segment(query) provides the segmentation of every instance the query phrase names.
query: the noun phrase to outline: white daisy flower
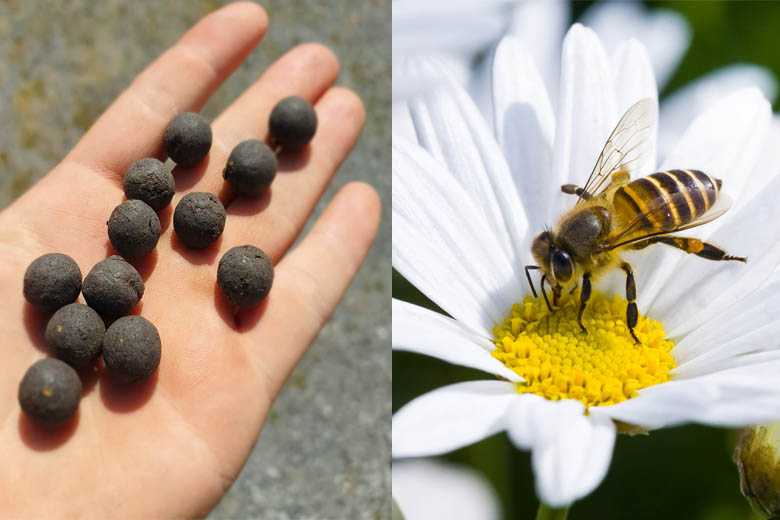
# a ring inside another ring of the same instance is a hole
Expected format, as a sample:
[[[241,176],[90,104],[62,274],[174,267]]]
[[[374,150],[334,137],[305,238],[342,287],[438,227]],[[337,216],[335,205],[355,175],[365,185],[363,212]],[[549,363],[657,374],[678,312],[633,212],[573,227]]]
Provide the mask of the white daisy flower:
[[[498,520],[501,516],[500,502],[494,489],[484,476],[466,466],[430,459],[395,461],[392,467],[392,483],[393,497],[406,520],[427,520],[436,519],[459,520]]]
[[[574,202],[559,190],[564,183],[583,185],[601,148],[622,113],[638,99],[658,97],[646,48],[634,40],[620,45],[621,60],[611,62],[594,31],[575,24],[563,43],[560,90],[556,114],[531,55],[515,39],[505,39],[497,50],[493,72],[494,132],[486,123],[475,104],[454,79],[409,104],[419,144],[396,134],[393,140],[393,266],[451,317],[400,301],[393,301],[393,346],[494,374],[495,378],[446,386],[422,396],[398,410],[393,419],[393,457],[418,457],[446,453],[505,430],[518,448],[531,450],[538,496],[552,507],[566,506],[591,492],[606,475],[617,431],[650,430],[690,422],[721,426],[757,424],[780,418],[780,348],[775,340],[780,324],[775,318],[780,305],[780,206],[775,201],[780,182],[778,155],[767,155],[771,107],[758,88],[743,89],[716,103],[696,117],[664,162],[656,167],[653,154],[639,174],[674,168],[699,169],[723,181],[723,189],[735,202],[729,212],[694,233],[750,260],[747,264],[709,261],[659,245],[625,256],[634,266],[641,317],[636,331],[643,343],[636,347],[624,325],[623,279],[608,276],[600,283],[584,318],[591,333],[583,336],[576,325],[576,307],[566,305],[550,316],[543,303],[530,297],[522,267],[531,262],[530,241]]]

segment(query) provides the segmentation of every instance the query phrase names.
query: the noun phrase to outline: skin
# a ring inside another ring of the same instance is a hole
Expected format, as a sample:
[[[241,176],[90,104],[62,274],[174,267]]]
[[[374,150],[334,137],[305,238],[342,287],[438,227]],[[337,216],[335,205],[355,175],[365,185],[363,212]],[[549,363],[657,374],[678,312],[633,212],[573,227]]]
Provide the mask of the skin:
[[[46,317],[31,310],[21,295],[23,273],[31,260],[48,251],[63,251],[73,256],[84,272],[107,255],[105,220],[122,197],[121,176],[134,159],[161,155],[161,136],[169,120],[178,112],[199,109],[261,39],[268,25],[266,13],[256,5],[237,2],[206,16],[136,79],[55,169],[0,215],[0,296],[5,303],[0,319],[5,345],[0,385],[0,518],[175,518],[204,516],[232,483],[249,454],[281,386],[334,309],[363,260],[378,228],[380,203],[374,189],[355,182],[340,189],[306,238],[293,250],[288,250],[335,172],[355,144],[365,117],[357,95],[332,85],[339,71],[335,56],[321,45],[305,44],[292,49],[271,66],[213,122],[214,142],[206,170],[196,168],[176,172],[177,190],[173,205],[188,191],[222,192],[221,172],[232,147],[245,138],[265,138],[267,117],[277,100],[294,93],[314,102],[321,125],[311,145],[310,160],[290,163],[274,184],[272,198],[226,200],[228,222],[222,239],[205,251],[190,251],[177,243],[170,222],[170,207],[162,213],[164,231],[154,254],[137,265],[149,288],[142,301],[142,315],[157,325],[164,349],[158,374],[147,384],[119,389],[103,376],[82,375],[85,388],[77,417],[63,428],[47,432],[26,421],[16,399],[17,386],[26,369],[45,354],[40,344]],[[269,297],[261,307],[234,315],[215,286],[218,257],[231,246],[252,243],[266,251],[275,263],[276,279]]]

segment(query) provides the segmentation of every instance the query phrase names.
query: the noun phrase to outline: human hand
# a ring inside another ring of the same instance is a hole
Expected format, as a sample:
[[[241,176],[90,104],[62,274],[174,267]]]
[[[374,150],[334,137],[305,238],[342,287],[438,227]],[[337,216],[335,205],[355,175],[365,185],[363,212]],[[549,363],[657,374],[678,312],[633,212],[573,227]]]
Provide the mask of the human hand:
[[[98,374],[83,374],[85,389],[76,419],[56,431],[44,431],[23,416],[15,397],[20,378],[35,359],[44,356],[42,333],[47,317],[32,310],[21,295],[23,272],[33,259],[49,251],[72,255],[84,273],[109,253],[105,221],[122,198],[121,177],[135,159],[160,154],[163,129],[176,113],[198,109],[262,38],[267,24],[265,14],[254,4],[233,4],[206,17],[136,79],[58,166],[31,190],[0,214],[0,299],[4,302],[0,322],[5,337],[0,390],[0,517],[123,517],[148,518],[202,516],[214,505],[237,475],[255,441],[272,402],[288,374],[327,319],[366,254],[378,225],[379,203],[373,190],[361,184],[348,184],[336,196],[307,237],[294,250],[287,252],[335,171],[355,143],[363,123],[363,109],[355,94],[331,86],[339,69],[333,54],[318,45],[299,46],[281,58],[213,122],[214,142],[209,156],[195,169],[175,171],[177,194],[171,206],[160,214],[164,230],[155,252],[137,266],[147,283],[140,313],[158,327],[164,347],[159,371],[148,383],[120,389]],[[221,242],[202,252],[189,251],[178,243],[170,225],[171,209],[187,191],[208,191],[223,195],[221,172],[230,149],[242,139],[265,136],[267,116],[275,102],[288,95],[300,95],[314,102],[321,123],[309,151],[301,156],[283,157],[270,194],[255,200],[237,199],[227,205],[228,220]],[[256,244],[270,255],[276,267],[274,286],[266,302],[257,309],[233,316],[216,289],[216,264],[221,254],[233,245]]]

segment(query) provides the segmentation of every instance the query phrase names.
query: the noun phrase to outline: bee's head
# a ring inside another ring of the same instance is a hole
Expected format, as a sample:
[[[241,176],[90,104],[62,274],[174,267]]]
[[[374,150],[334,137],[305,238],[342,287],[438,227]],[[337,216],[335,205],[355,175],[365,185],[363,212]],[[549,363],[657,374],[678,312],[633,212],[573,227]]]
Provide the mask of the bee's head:
[[[571,279],[574,272],[574,262],[570,254],[565,250],[556,246],[553,235],[550,231],[544,231],[535,238],[532,244],[532,254],[535,260],[541,269],[551,280],[556,285],[566,285]]]

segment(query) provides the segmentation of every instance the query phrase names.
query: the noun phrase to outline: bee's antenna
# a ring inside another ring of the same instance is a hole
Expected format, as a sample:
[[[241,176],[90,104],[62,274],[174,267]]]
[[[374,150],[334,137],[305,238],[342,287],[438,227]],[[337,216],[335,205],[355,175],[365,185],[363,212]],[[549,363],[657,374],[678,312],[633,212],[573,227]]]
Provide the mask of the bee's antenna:
[[[547,280],[546,275],[543,275],[541,279],[540,287],[546,304],[550,312],[553,312],[553,309],[549,301],[548,296],[544,287],[545,280],[546,282]]]
[[[525,271],[529,285],[533,294],[534,298],[538,297],[538,296],[531,278],[530,274],[530,270],[536,270],[540,269],[540,267],[535,265],[526,265],[525,267]]]

